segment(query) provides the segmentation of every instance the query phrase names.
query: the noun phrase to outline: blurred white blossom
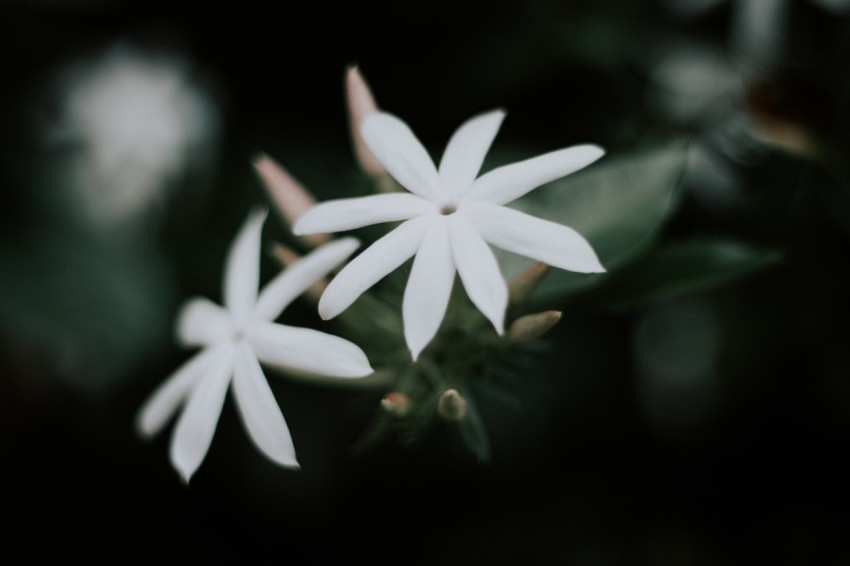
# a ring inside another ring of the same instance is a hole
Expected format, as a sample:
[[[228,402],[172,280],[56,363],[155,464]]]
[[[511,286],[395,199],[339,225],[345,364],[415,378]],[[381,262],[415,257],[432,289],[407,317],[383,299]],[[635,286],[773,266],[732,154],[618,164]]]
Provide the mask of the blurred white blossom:
[[[738,109],[744,96],[744,84],[739,74],[722,50],[691,41],[678,40],[663,44],[658,50],[659,54],[652,62],[652,68],[648,89],[649,103],[660,113],[679,124],[687,126],[710,127],[727,117]]]
[[[600,158],[604,151],[595,145],[578,145],[498,168],[476,178],[489,148],[506,113],[494,111],[469,119],[453,134],[437,170],[428,153],[406,124],[396,117],[383,112],[370,113],[362,122],[361,133],[370,151],[409,193],[383,194],[324,202],[307,211],[293,226],[297,235],[348,230],[382,222],[405,221],[354,259],[332,280],[318,304],[321,317],[331,319],[349,307],[361,294],[408,259],[415,256],[402,304],[405,338],[414,360],[436,334],[444,316],[457,272],[470,299],[502,334],[509,290],[489,244],[564,269],[581,272],[605,271],[588,242],[576,230],[504,206],[543,184],[577,171]]]
[[[151,55],[125,45],[119,45],[109,50],[96,60],[74,66],[65,86],[62,119],[53,138],[68,140],[81,149],[80,157],[74,164],[72,179],[91,220],[109,225],[123,225],[154,206],[171,184],[198,164],[208,163],[218,136],[218,117],[215,107],[204,88],[192,76],[188,63],[175,56]]]
[[[799,3],[786,0],[667,0],[666,4],[671,13],[687,18],[695,17],[729,2],[731,11],[730,32],[730,46],[739,62],[743,64],[745,72],[760,72],[778,62],[786,53],[788,27],[792,18],[791,10]],[[820,9],[841,15],[850,10],[850,0],[810,0]]]
[[[262,453],[281,466],[298,467],[290,432],[258,362],[305,374],[345,378],[362,377],[373,373],[369,361],[359,347],[341,338],[310,329],[287,326],[273,322],[286,306],[348,257],[360,244],[355,238],[345,238],[325,245],[290,266],[258,292],[261,231],[267,212],[257,211],[249,216],[230,249],[224,281],[224,308],[204,298],[193,298],[186,302],[178,319],[177,330],[180,340],[188,346],[203,346],[202,350],[169,377],[144,404],[137,417],[138,431],[145,437],[154,436],[164,427],[181,405],[185,406],[173,432],[170,454],[172,463],[187,483],[201,464],[209,448],[228,388],[232,386],[237,408],[250,437]]]

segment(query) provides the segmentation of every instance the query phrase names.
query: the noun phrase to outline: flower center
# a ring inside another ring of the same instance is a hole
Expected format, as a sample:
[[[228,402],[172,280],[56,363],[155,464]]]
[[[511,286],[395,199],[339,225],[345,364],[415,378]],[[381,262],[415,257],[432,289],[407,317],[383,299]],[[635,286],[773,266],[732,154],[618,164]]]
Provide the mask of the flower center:
[[[247,324],[248,320],[231,320],[231,325],[230,329],[231,333],[231,339],[235,342],[242,341],[245,337],[246,332],[247,328]]]
[[[440,214],[445,215],[450,215],[456,212],[458,210],[457,209],[456,205],[452,204],[445,204],[439,210]]]

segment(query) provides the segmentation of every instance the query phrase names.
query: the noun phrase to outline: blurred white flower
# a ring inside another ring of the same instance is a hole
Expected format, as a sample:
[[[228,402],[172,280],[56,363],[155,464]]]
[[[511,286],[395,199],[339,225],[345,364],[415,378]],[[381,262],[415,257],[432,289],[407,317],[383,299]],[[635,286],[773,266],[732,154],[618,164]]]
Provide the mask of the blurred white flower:
[[[781,61],[786,54],[788,29],[792,14],[791,10],[798,4],[787,0],[728,0],[731,5],[730,46],[740,63],[744,65],[743,71],[759,73]],[[698,16],[727,2],[726,0],[667,0],[666,5],[673,14],[688,18]],[[841,16],[850,10],[850,0],[811,0],[818,8]]]
[[[663,44],[658,50],[659,55],[652,60],[653,67],[648,86],[649,102],[658,112],[680,124],[707,127],[713,126],[738,109],[744,97],[744,85],[741,77],[722,50],[694,42],[678,40]]]
[[[262,226],[267,215],[266,211],[255,211],[249,217],[229,250],[224,285],[224,308],[204,298],[193,298],[186,302],[178,319],[177,336],[187,345],[204,348],[167,379],[147,400],[137,416],[137,427],[143,437],[152,437],[160,431],[185,401],[185,407],[173,431],[170,449],[171,462],[187,483],[201,464],[209,448],[228,388],[231,383],[239,414],[252,440],[263,454],[281,466],[298,467],[290,432],[258,362],[301,373],[344,378],[364,377],[373,371],[364,353],[350,341],[310,329],[291,327],[272,322],[288,304],[346,259],[360,244],[355,238],[340,239],[315,250],[277,276],[258,293],[260,243]]]
[[[489,244],[560,268],[581,272],[605,271],[588,242],[574,230],[503,206],[541,185],[585,167],[603,155],[603,150],[593,145],[579,145],[495,169],[476,179],[486,154],[506,114],[496,110],[469,119],[453,134],[437,170],[427,151],[404,122],[389,114],[377,111],[364,118],[361,133],[370,150],[398,182],[410,192],[342,199],[319,204],[300,217],[293,229],[298,235],[354,229],[380,222],[405,221],[354,259],[332,280],[320,301],[319,314],[326,320],[339,314],[375,283],[415,254],[403,301],[404,336],[414,360],[436,334],[447,307],[456,271],[474,305],[487,317],[501,335],[508,298],[507,286]]]
[[[57,134],[62,138],[69,138],[83,149],[81,159],[75,164],[74,181],[90,217],[99,223],[122,224],[148,210],[162,195],[169,185],[196,164],[206,162],[217,137],[218,117],[212,102],[199,84],[190,77],[186,63],[175,56],[150,56],[128,46],[118,45],[94,62],[74,67],[65,95],[63,123]]]

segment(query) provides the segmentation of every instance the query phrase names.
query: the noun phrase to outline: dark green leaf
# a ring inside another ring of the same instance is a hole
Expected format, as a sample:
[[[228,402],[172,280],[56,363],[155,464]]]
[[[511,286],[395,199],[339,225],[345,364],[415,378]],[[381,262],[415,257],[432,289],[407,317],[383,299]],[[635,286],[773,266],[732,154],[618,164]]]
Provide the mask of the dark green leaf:
[[[776,264],[783,258],[778,250],[753,246],[739,241],[706,238],[668,244],[652,254],[641,262],[623,270],[598,289],[598,299],[603,300],[611,309],[620,310],[630,308],[649,302],[666,299],[675,296],[703,291],[715,286],[725,284]]]
[[[646,250],[673,209],[679,183],[688,155],[686,143],[679,142],[629,155],[608,155],[585,170],[531,192],[528,196],[515,202],[512,206],[536,216],[572,227],[589,240],[609,273],[618,269]],[[533,300],[556,302],[568,295],[601,283],[608,276],[597,274],[582,274],[553,269],[541,283],[535,292]],[[509,277],[532,265],[530,260],[502,253],[501,261]]]

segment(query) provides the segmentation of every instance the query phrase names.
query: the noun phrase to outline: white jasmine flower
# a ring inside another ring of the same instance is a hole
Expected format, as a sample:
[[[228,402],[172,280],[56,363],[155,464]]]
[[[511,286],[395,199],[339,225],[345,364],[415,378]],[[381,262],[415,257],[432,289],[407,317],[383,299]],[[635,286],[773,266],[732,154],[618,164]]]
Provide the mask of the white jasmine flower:
[[[404,122],[382,111],[371,114],[362,121],[362,135],[371,152],[409,193],[383,194],[331,201],[317,205],[301,216],[293,228],[298,235],[354,229],[381,222],[405,221],[354,259],[332,280],[319,302],[319,314],[326,320],[339,314],[375,283],[415,254],[403,301],[404,334],[414,360],[435,335],[444,317],[456,271],[474,305],[486,316],[501,335],[508,298],[507,286],[488,243],[560,268],[580,272],[600,272],[605,271],[588,242],[573,229],[503,206],[541,185],[585,167],[603,155],[603,150],[593,145],[578,145],[498,168],[475,178],[506,113],[497,110],[471,118],[451,138],[437,169],[423,146]]]
[[[129,221],[144,222],[145,213],[159,204],[169,188],[184,175],[208,165],[218,138],[219,118],[215,105],[201,82],[194,80],[190,63],[174,55],[154,55],[125,44],[118,44],[94,61],[80,64],[69,71],[62,124],[54,133],[58,141],[68,138],[82,149],[70,175],[85,210],[92,220],[107,226],[119,225],[126,230]]]
[[[224,283],[224,308],[204,298],[193,298],[186,302],[178,318],[177,331],[179,339],[186,344],[204,348],[167,379],[144,404],[137,417],[138,430],[145,438],[159,433],[183,402],[185,406],[175,427],[170,446],[171,462],[187,482],[203,461],[212,440],[228,387],[232,388],[239,414],[252,440],[263,454],[281,466],[298,467],[290,432],[260,366],[261,362],[296,372],[345,378],[364,377],[373,371],[364,353],[355,345],[341,338],[310,329],[287,326],[272,322],[294,299],[346,259],[360,244],[355,238],[345,238],[322,246],[279,274],[258,293],[261,231],[267,212],[257,211],[251,214],[237,236],[229,252]]]

